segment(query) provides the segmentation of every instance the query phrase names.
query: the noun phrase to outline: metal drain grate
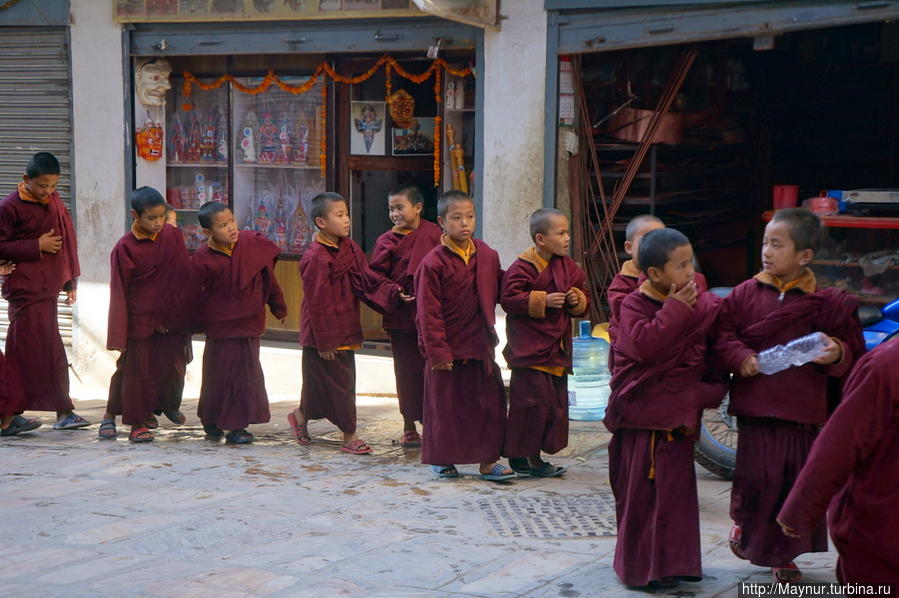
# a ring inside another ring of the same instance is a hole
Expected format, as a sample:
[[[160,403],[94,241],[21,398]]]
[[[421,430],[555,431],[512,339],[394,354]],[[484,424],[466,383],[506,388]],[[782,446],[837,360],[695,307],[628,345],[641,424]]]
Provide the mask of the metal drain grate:
[[[500,498],[479,500],[478,505],[490,528],[503,537],[558,538],[578,538],[616,535],[615,502],[611,492],[606,491],[587,495]]]

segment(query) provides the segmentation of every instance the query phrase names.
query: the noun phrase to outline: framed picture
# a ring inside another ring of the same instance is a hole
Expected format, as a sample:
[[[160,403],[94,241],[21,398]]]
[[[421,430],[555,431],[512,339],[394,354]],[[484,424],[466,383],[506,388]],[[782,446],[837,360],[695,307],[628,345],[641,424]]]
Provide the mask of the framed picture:
[[[351,154],[356,155],[382,156],[386,154],[386,132],[387,126],[385,102],[375,102],[353,101],[351,107],[350,131],[351,139]]]
[[[343,0],[343,10],[380,10],[380,0]]]
[[[431,117],[418,117],[413,119],[411,128],[392,128],[392,154],[396,156],[411,155],[425,155],[434,153],[434,141],[435,119]]]

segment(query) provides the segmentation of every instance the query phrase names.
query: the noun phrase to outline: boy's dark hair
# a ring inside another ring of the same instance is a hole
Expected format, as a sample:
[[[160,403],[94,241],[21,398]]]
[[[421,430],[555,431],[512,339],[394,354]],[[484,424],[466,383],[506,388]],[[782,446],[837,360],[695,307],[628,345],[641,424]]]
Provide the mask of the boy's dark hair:
[[[330,192],[325,192],[317,194],[311,201],[311,204],[309,216],[312,224],[317,228],[319,227],[315,222],[317,218],[327,218],[328,213],[330,212],[331,204],[341,202],[347,203],[345,198],[338,193]]]
[[[469,195],[459,190],[450,190],[443,193],[438,200],[437,207],[438,217],[445,218],[449,208],[452,204],[465,201],[474,203]]]
[[[689,239],[678,230],[670,228],[652,230],[644,236],[639,245],[638,263],[641,270],[646,274],[651,267],[662,270],[670,259],[670,255],[676,248],[691,244]]]
[[[138,215],[142,215],[145,210],[158,206],[164,206],[166,203],[161,194],[154,188],[147,186],[143,186],[132,191],[129,197],[129,202],[131,207]]]
[[[171,204],[167,203],[165,205],[165,210],[166,214],[173,212],[177,211],[176,210]]]
[[[644,225],[652,222],[660,224],[664,226],[664,222],[659,218],[650,214],[643,214],[634,217],[627,224],[625,237],[626,241],[632,242],[637,233]]]
[[[211,229],[213,224],[212,220],[215,215],[229,209],[227,205],[217,201],[210,201],[203,204],[198,211],[198,219],[202,228],[207,229]]]
[[[546,234],[549,230],[550,224],[554,216],[559,216],[567,218],[565,214],[558,209],[550,208],[542,208],[533,212],[529,218],[529,230],[532,240],[536,241],[536,234]]]
[[[55,156],[48,152],[38,152],[33,155],[27,164],[25,173],[28,178],[35,178],[44,175],[60,175],[60,166],[59,162]]]
[[[412,205],[425,202],[423,196],[419,188],[414,185],[402,185],[391,189],[388,193],[388,198],[396,196],[405,196]]]
[[[822,223],[820,218],[812,212],[804,208],[788,208],[775,211],[772,222],[786,222],[790,227],[790,237],[794,243],[797,252],[810,249],[816,254],[820,247],[822,232]]]

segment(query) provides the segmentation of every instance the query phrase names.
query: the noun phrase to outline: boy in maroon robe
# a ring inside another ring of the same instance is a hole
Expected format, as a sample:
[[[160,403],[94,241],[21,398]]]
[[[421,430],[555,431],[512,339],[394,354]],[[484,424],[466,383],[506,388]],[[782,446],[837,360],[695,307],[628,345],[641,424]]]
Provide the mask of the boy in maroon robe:
[[[269,403],[259,356],[260,338],[265,331],[265,309],[267,305],[275,317],[283,320],[287,315],[287,306],[273,270],[280,251],[277,245],[259,233],[238,230],[231,210],[220,202],[208,202],[199,209],[199,221],[208,239],[207,246],[197,250],[192,257],[194,274],[201,291],[201,297],[196,307],[197,319],[207,338],[203,359],[203,374],[198,413],[207,435],[213,438],[221,437],[227,429],[226,442],[238,445],[252,442],[254,436],[245,429],[250,424],[267,423],[270,419]]]
[[[101,439],[116,439],[115,417],[121,414],[123,423],[131,426],[129,440],[133,442],[148,442],[154,440],[148,424],[155,426],[154,411],[160,410],[164,397],[163,388],[177,374],[176,361],[189,335],[186,321],[189,309],[185,302],[189,294],[189,257],[181,233],[175,228],[165,223],[165,201],[158,191],[149,187],[142,187],[132,192],[130,198],[132,221],[131,230],[118,241],[111,254],[110,300],[107,349],[122,352],[110,384],[109,398],[99,433]]]
[[[37,419],[26,418],[20,415],[26,408],[25,394],[18,376],[18,372],[12,367],[7,359],[0,352],[0,436],[11,436],[36,429],[42,425]],[[9,274],[16,268],[12,262],[2,262],[0,266],[0,276],[5,276]]]
[[[378,237],[373,250],[370,267],[401,286],[408,295],[414,295],[414,274],[423,257],[434,247],[440,243],[441,230],[439,226],[422,218],[423,198],[419,189],[413,186],[406,186],[391,191],[388,195],[389,215],[394,224],[393,228]],[[424,361],[418,346],[418,336],[415,324],[415,304],[403,304],[397,311],[384,313],[383,326],[390,338],[400,411],[404,420],[403,447],[417,447],[421,445],[421,438],[417,431],[415,421],[422,421],[424,376]]]
[[[502,452],[506,423],[506,404],[500,372],[494,361],[494,348],[497,342],[494,326],[502,274],[498,254],[484,242],[473,239],[476,217],[474,204],[468,194],[453,190],[443,194],[438,201],[438,222],[445,231],[440,245],[432,249],[422,261],[415,275],[417,308],[416,315],[420,346],[426,359],[422,459],[439,477],[459,477],[456,463],[479,463],[480,478],[497,481],[514,477],[515,473],[497,462]]]
[[[837,575],[841,583],[880,584],[899,584],[899,514],[896,502],[899,492],[899,380],[895,371],[899,358],[899,339],[893,339],[860,359],[844,384],[844,397],[814,443],[808,459],[778,515],[778,522],[788,536],[797,537],[812,533],[823,519],[829,505],[830,534],[838,550]]]
[[[7,301],[10,322],[6,342],[6,357],[11,367],[18,371],[25,394],[26,409],[34,411],[55,411],[58,417],[53,429],[73,429],[89,426],[89,422],[76,414],[69,393],[68,362],[58,327],[57,303],[60,292],[66,291],[66,305],[73,305],[77,297],[76,287],[80,269],[77,254],[77,241],[70,216],[56,191],[60,173],[59,162],[51,153],[41,152],[33,155],[17,190],[0,201],[0,259],[15,261],[18,267],[3,281],[2,294]]]
[[[618,533],[613,567],[621,580],[629,586],[671,587],[681,581],[702,579],[697,491],[693,461],[693,452],[702,410],[720,404],[726,390],[722,377],[715,381],[708,375],[706,363],[711,334],[721,299],[698,288],[694,276],[692,248],[688,239],[674,228],[651,231],[643,238],[637,258],[647,279],[621,303],[617,366],[610,384],[612,391],[604,423],[613,434],[609,448],[610,480],[616,501]]]
[[[354,351],[361,349],[363,338],[360,320],[360,298],[373,308],[382,312],[395,310],[401,301],[412,301],[399,286],[371,270],[360,247],[350,237],[350,219],[346,201],[339,194],[327,192],[315,196],[311,203],[310,217],[317,230],[299,265],[304,291],[301,313],[302,377],[301,404],[287,418],[297,442],[302,445],[312,444],[307,425],[308,420],[327,418],[343,432],[342,451],[359,455],[372,453],[371,447],[357,436],[356,424]]]
[[[818,246],[821,232],[821,220],[806,209],[780,209],[766,228],[762,245],[763,272],[736,287],[724,301],[718,323],[715,354],[734,375],[731,383],[729,411],[738,418],[739,435],[730,514],[734,522],[729,542],[736,555],[760,566],[771,567],[776,581],[797,582],[802,575],[792,560],[801,553],[827,551],[827,533],[824,525],[799,539],[783,536],[775,518],[807,458],[819,428],[828,418],[828,388],[847,374],[864,347],[856,311],[859,300],[838,289],[818,289],[813,272],[807,268]],[[814,332],[823,332],[829,337],[824,354],[812,363],[788,369],[772,375],[759,375],[757,355],[760,351]]]
[[[511,370],[508,422],[503,453],[508,458],[511,469],[519,474],[541,477],[558,477],[566,470],[541,459],[540,452],[555,454],[568,444],[568,407],[567,370],[572,366],[571,316],[581,316],[588,307],[585,274],[568,255],[570,239],[568,218],[559,210],[544,208],[536,211],[530,216],[529,227],[534,246],[520,255],[503,277],[500,302],[506,312],[507,344],[503,353]]]

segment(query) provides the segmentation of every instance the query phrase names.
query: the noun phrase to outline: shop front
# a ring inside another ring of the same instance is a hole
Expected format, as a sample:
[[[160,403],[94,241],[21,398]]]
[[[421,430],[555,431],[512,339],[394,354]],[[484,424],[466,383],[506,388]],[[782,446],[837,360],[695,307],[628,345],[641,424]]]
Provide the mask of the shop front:
[[[240,228],[265,234],[282,248],[276,274],[292,309],[285,323],[270,319],[268,337],[295,340],[299,325],[299,307],[303,294],[296,266],[313,235],[308,216],[310,201],[320,191],[337,191],[349,200],[353,224],[352,237],[369,253],[378,235],[392,226],[387,216],[387,191],[399,185],[416,184],[425,196],[425,217],[436,219],[436,198],[443,189],[464,188],[480,202],[481,123],[482,92],[477,83],[478,64],[483,60],[483,31],[478,27],[425,14],[410,3],[386,1],[287,3],[265,12],[254,3],[240,3],[226,18],[215,12],[217,3],[176,3],[164,14],[158,2],[118,2],[117,19],[133,24],[127,42],[133,68],[134,184],[164,188],[168,202],[175,207],[189,249],[204,243],[196,214],[203,201],[218,200],[231,206]],[[367,340],[383,339],[377,314],[363,307],[363,321]]]
[[[548,102],[558,110],[547,126],[546,193],[554,197],[557,184],[582,223],[580,253],[600,294],[620,261],[625,224],[636,213],[654,213],[692,238],[699,264],[713,286],[733,286],[759,269],[760,232],[772,208],[805,204],[823,215],[829,235],[813,266],[821,284],[855,291],[867,304],[880,305],[899,295],[899,192],[858,190],[899,189],[899,29],[893,21],[899,14],[898,2],[689,2],[546,1],[549,18]],[[577,153],[554,152],[556,138],[576,140]]]

